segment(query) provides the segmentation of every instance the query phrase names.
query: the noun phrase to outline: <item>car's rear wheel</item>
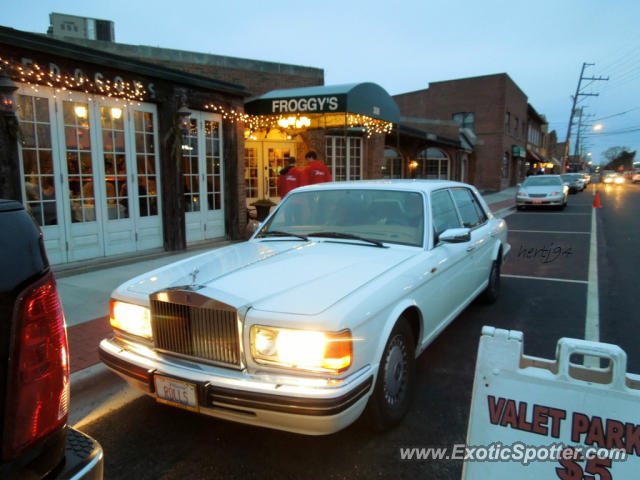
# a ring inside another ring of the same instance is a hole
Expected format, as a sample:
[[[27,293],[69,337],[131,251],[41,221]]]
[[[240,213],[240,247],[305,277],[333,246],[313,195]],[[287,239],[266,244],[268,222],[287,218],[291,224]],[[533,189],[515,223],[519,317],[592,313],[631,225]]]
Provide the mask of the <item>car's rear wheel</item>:
[[[498,299],[500,290],[500,276],[501,260],[499,256],[497,259],[493,261],[489,275],[488,284],[486,288],[481,295],[481,299],[486,303],[494,303]]]
[[[377,430],[386,430],[398,424],[406,414],[410,406],[413,395],[415,382],[415,344],[412,330],[406,318],[401,316],[394,327],[387,341],[379,367],[378,374],[374,390],[367,406],[367,416],[372,427]]]

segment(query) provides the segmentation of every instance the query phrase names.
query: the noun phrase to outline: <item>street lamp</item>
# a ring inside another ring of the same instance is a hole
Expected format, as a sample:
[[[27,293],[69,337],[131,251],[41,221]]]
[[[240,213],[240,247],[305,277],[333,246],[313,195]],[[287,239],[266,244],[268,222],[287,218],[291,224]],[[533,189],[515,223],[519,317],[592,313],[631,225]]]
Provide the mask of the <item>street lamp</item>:
[[[595,131],[599,131],[603,129],[603,124],[601,123],[596,123],[598,124],[593,125],[593,130]]]

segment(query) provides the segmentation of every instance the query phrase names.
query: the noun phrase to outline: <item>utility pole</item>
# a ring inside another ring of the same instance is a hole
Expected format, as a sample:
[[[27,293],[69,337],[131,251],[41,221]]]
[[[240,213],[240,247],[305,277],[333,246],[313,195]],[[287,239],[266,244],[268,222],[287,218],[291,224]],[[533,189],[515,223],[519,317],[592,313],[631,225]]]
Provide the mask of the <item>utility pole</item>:
[[[584,77],[584,72],[587,67],[595,65],[594,63],[583,63],[580,75],[575,94],[572,98],[572,106],[568,126],[564,149],[562,164],[562,174],[567,170],[570,145],[570,138],[574,117],[576,113],[576,105],[580,96],[598,96],[598,93],[582,93],[581,90],[582,80],[599,81],[606,81],[610,78],[598,77]]]

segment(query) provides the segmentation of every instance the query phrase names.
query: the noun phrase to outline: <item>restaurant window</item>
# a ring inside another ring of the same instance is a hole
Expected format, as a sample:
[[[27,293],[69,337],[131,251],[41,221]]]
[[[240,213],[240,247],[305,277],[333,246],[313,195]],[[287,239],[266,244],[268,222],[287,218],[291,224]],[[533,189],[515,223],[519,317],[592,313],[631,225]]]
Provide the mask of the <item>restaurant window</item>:
[[[415,178],[434,179],[449,179],[449,158],[443,151],[437,148],[429,148],[420,152],[417,157],[417,165],[414,179]]]
[[[18,113],[22,138],[21,150],[23,183],[25,188],[24,195],[26,207],[31,213],[40,226],[57,225],[55,178],[54,180],[49,102],[48,98],[24,95],[18,95]]]
[[[185,205],[184,203],[185,212],[189,212],[200,211],[200,186],[199,177],[200,173],[199,166],[198,139],[198,122],[193,117],[190,121],[190,126],[189,130],[183,133],[182,157],[183,165],[184,197]]]
[[[152,112],[142,111],[134,111],[134,124],[135,144],[138,180],[138,192],[140,215],[141,217],[158,215],[158,204],[157,181],[155,148],[154,115]]]
[[[362,177],[362,139],[358,137],[330,136],[325,136],[325,148],[326,164],[331,170],[332,177],[334,181],[339,181],[360,180]]]
[[[383,162],[381,166],[381,178],[386,178],[390,179],[402,177],[402,171],[401,164],[402,160],[400,155],[395,149],[391,148],[385,148],[384,153],[384,158]]]
[[[111,220],[129,218],[129,195],[127,181],[127,169],[125,151],[124,112],[120,107],[102,107],[100,110],[103,144],[103,156],[105,176],[105,187],[108,219]]]
[[[90,131],[89,109],[87,103],[83,102],[63,101],[63,115],[66,158],[68,177],[68,184],[70,200],[70,208],[73,223],[91,222],[96,220],[95,207],[95,190],[93,180],[93,170]],[[107,196],[111,196],[108,191]]]
[[[454,121],[456,121],[460,123],[461,128],[470,129],[468,130],[474,131],[474,126],[475,116],[473,112],[457,112],[459,113],[454,113],[452,117]]]

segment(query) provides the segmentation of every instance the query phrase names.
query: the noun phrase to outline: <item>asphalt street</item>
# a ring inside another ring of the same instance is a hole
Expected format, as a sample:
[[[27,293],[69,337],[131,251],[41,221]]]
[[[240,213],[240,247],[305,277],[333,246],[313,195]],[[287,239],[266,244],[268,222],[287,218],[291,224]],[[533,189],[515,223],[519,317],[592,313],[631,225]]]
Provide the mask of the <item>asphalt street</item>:
[[[360,421],[343,431],[324,437],[309,437],[229,423],[158,404],[148,397],[139,397],[113,410],[98,414],[80,424],[81,429],[98,440],[105,451],[105,479],[260,478],[422,478],[459,479],[462,467],[461,461],[409,461],[400,459],[400,447],[448,446],[465,442],[478,341],[483,325],[523,331],[525,354],[553,358],[559,337],[585,338],[587,310],[599,307],[600,323],[595,328],[602,341],[619,344],[629,355],[629,371],[640,374],[640,355],[635,348],[640,340],[640,334],[634,323],[640,309],[639,281],[640,185],[630,185],[600,187],[602,208],[595,213],[597,234],[599,297],[589,295],[593,195],[590,190],[571,196],[565,211],[522,211],[507,216],[511,256],[503,269],[501,297],[493,306],[474,302],[455,320],[421,356],[417,361],[418,383],[414,404],[402,424],[390,432],[374,434]]]

